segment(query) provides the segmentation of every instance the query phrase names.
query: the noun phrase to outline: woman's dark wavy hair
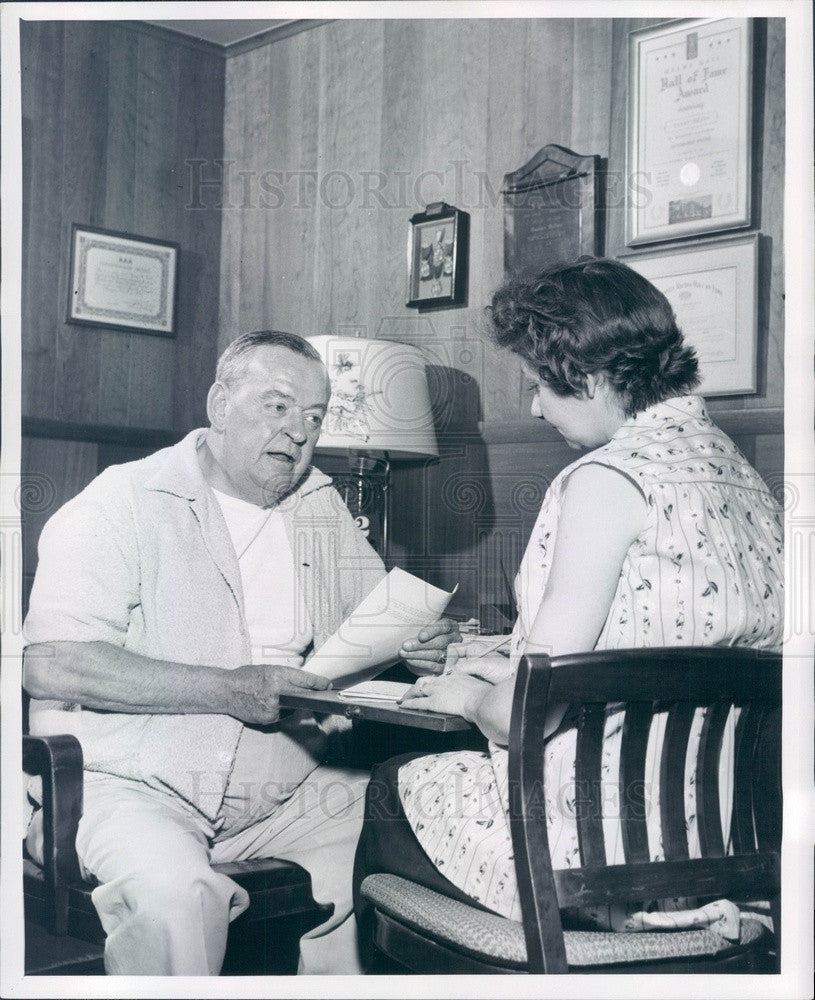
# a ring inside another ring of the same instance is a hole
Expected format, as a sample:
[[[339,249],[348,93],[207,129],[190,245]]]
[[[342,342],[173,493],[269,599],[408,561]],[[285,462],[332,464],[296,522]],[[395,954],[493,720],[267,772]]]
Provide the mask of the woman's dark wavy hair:
[[[557,395],[578,397],[586,390],[586,374],[604,374],[620,399],[628,417],[660,401],[692,391],[699,383],[698,364],[694,348],[685,345],[668,299],[646,279],[619,261],[601,258],[590,258],[548,269],[534,278],[512,279],[494,294],[490,311],[495,342],[519,355]]]

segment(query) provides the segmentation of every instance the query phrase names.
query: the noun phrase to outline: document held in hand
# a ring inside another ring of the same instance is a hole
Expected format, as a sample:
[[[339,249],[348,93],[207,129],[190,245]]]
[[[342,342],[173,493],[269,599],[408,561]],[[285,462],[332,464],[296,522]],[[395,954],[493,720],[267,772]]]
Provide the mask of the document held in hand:
[[[338,629],[303,666],[305,670],[333,680],[335,688],[344,687],[375,676],[396,661],[403,642],[416,636],[421,628],[438,620],[442,615],[454,593],[437,588],[398,568],[393,568]]]

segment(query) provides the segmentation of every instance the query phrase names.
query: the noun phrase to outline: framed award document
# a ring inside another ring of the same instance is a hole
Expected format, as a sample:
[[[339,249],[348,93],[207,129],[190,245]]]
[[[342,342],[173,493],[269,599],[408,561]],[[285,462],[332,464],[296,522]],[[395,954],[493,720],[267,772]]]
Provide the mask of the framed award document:
[[[627,209],[626,244],[646,244],[750,225],[751,98],[752,26],[751,18],[687,19],[629,33],[629,78],[627,132]]]
[[[678,325],[688,343],[696,349],[702,381],[698,391],[705,396],[749,394],[756,391],[757,336],[758,316],[757,285],[759,236],[755,233],[644,255],[626,255],[620,259],[648,279],[666,296],[674,310]]]
[[[72,230],[72,247],[67,322],[140,332],[163,336],[173,336],[178,248],[177,244],[73,224]]]

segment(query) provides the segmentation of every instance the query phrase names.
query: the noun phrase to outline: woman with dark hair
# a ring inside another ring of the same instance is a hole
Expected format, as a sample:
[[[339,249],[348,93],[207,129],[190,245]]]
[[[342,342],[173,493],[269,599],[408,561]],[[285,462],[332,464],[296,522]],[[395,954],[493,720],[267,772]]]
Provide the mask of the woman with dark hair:
[[[458,713],[474,723],[490,740],[489,753],[462,752],[394,759],[373,775],[366,824],[357,857],[358,878],[371,871],[391,871],[517,920],[521,918],[507,817],[507,745],[516,666],[523,653],[564,654],[599,649],[657,646],[740,645],[774,648],[782,642],[783,555],[780,512],[765,484],[728,437],[709,421],[702,398],[690,394],[699,381],[695,352],[684,343],[667,299],[641,275],[613,260],[589,259],[549,270],[533,280],[513,280],[494,295],[491,312],[495,341],[520,357],[530,384],[532,415],[553,424],[573,449],[590,449],[559,474],[547,492],[515,582],[519,612],[508,655],[468,659],[466,647],[451,647],[460,657],[439,675],[420,678],[402,702],[409,708]],[[572,782],[576,730],[563,710],[547,720],[546,807],[553,867],[563,868],[579,862]],[[632,914],[606,910],[580,914],[582,920],[616,928],[657,927],[667,914]],[[616,787],[620,730],[620,714],[608,713],[604,752],[609,788]],[[684,918],[730,928],[739,916],[732,904],[722,903]],[[622,859],[619,830],[608,825],[606,851],[610,864]],[[647,774],[649,816],[658,819],[658,774]],[[690,844],[696,839],[693,787],[689,785],[687,811]],[[655,860],[661,851],[655,826],[650,846]]]

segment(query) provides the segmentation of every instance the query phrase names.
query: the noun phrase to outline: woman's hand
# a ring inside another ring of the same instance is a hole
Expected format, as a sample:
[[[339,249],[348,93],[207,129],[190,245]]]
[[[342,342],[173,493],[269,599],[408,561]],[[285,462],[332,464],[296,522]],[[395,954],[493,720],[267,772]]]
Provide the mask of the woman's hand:
[[[413,673],[419,676],[441,674],[445,668],[447,660],[447,649],[452,643],[461,643],[461,635],[456,622],[447,619],[443,619],[420,630],[416,638],[405,642],[399,652],[399,656],[405,661]]]
[[[448,647],[447,670],[465,674],[482,679],[494,685],[515,676],[515,671],[509,658],[499,653],[484,655],[480,655],[478,645],[463,642],[452,644]]]
[[[399,702],[402,707],[458,715],[472,722],[483,698],[492,689],[493,685],[481,679],[457,671],[440,676],[420,678],[406,693]]]

